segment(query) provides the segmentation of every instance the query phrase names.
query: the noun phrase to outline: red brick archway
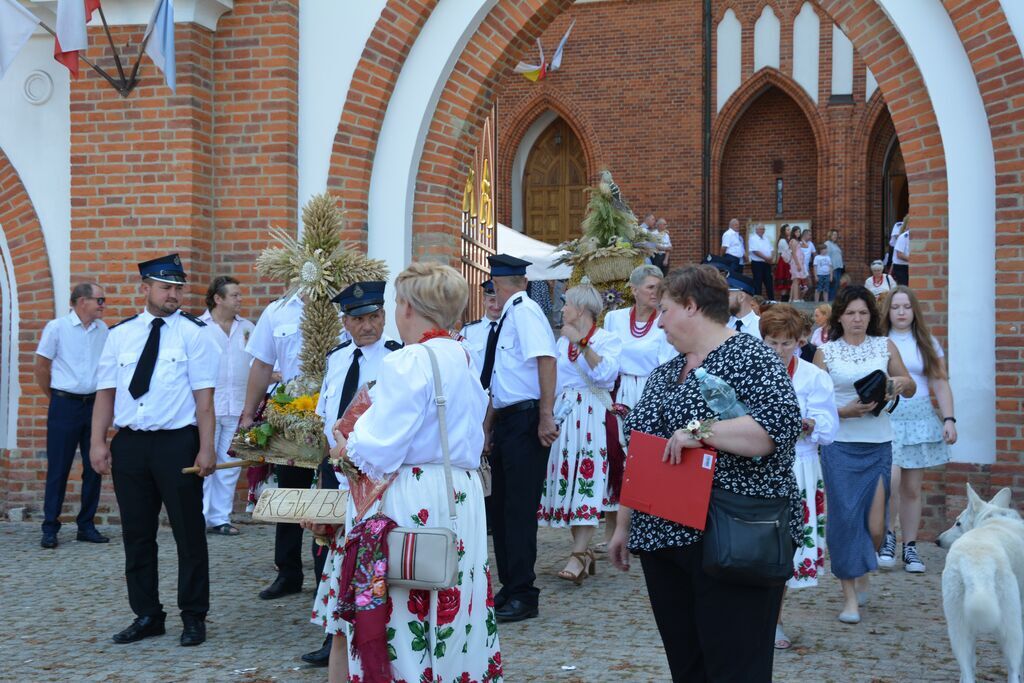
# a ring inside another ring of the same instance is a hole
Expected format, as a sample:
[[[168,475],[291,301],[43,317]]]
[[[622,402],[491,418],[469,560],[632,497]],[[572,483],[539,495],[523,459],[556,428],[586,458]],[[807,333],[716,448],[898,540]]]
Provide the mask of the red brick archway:
[[[21,391],[17,406],[17,451],[0,450],[0,477],[7,483],[0,491],[0,496],[7,494],[7,505],[34,500],[36,495],[27,491],[28,482],[36,478],[34,452],[45,447],[45,423],[46,405],[41,394],[33,389],[34,351],[43,327],[55,314],[55,296],[52,272],[41,225],[32,202],[16,170],[4,152],[0,149],[0,223],[10,251],[17,288],[18,316],[18,376],[10,379],[19,384]]]
[[[599,150],[598,137],[582,108],[563,94],[542,84],[534,96],[522,103],[510,112],[499,111],[502,122],[498,143],[498,177],[503,179],[503,191],[500,196],[499,217],[504,217],[506,224],[512,212],[512,198],[509,189],[514,160],[524,136],[536,120],[547,111],[553,111],[573,128],[582,145],[587,166],[588,177],[596,176],[604,159]]]
[[[828,218],[830,175],[828,171],[831,153],[827,130],[817,108],[800,85],[774,68],[765,67],[750,78],[729,98],[715,119],[712,129],[711,156],[712,179],[711,184],[711,217],[714,222],[719,215],[721,204],[721,167],[726,147],[736,125],[750,106],[770,88],[777,88],[787,95],[797,106],[803,114],[814,135],[817,152],[817,204],[816,213],[819,222]],[[724,227],[713,223],[704,229],[709,232],[711,246],[715,246],[717,237]]]

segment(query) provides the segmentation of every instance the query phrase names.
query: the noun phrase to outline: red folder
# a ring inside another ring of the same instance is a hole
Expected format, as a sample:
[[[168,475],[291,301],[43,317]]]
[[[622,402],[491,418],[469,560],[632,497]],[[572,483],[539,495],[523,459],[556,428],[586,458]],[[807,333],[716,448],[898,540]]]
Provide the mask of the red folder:
[[[683,449],[681,462],[676,465],[661,460],[668,440],[641,432],[633,431],[630,439],[620,499],[621,504],[633,509],[657,516],[700,530],[705,528],[717,455],[714,450],[702,448]]]

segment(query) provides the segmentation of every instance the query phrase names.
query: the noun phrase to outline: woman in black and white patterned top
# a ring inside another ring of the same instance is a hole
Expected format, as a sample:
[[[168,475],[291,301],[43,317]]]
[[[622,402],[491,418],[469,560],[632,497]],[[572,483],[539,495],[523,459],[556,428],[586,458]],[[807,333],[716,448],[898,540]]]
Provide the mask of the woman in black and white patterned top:
[[[728,287],[723,277],[711,266],[701,265],[674,270],[661,284],[660,325],[680,355],[652,372],[642,396],[626,420],[626,433],[636,430],[669,439],[666,457],[677,464],[681,449],[702,446],[685,427],[691,420],[703,420],[716,416],[700,395],[698,383],[691,371],[699,367],[729,383],[750,414],[716,423],[704,443],[720,453],[714,476],[714,486],[740,494],[761,497],[791,497],[794,512],[791,530],[795,541],[802,539],[799,493],[793,473],[794,446],[801,432],[800,411],[792,383],[777,356],[757,338],[734,332],[725,325],[729,317]],[[608,554],[619,569],[628,570],[630,551],[640,557],[654,614],[662,637],[674,681],[728,680],[771,681],[774,631],[783,586],[764,588],[720,582],[702,571],[702,532],[667,520],[622,507]]]

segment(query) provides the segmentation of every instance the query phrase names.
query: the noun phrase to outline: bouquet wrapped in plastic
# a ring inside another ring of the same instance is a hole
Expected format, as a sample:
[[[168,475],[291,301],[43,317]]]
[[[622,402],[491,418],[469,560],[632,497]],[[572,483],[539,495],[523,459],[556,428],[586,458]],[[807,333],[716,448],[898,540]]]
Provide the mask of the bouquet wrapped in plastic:
[[[346,458],[343,450],[340,457],[331,460],[334,467],[348,478],[350,497],[355,507],[356,516],[352,523],[357,523],[374,503],[379,500],[398,474],[393,473],[379,481],[375,481],[357,468],[351,461]],[[358,420],[372,405],[369,389],[373,386],[373,382],[361,386],[336,425],[347,441]]]

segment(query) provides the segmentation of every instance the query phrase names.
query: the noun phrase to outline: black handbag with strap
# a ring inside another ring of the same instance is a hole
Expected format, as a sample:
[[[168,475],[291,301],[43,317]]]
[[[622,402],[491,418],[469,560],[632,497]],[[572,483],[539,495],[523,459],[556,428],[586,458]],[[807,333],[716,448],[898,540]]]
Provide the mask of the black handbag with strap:
[[[742,495],[715,486],[711,493],[707,524],[703,539],[703,568],[706,573],[722,581],[755,586],[778,586],[786,582],[793,574],[794,543],[789,530],[792,511],[790,498],[764,498]]]

